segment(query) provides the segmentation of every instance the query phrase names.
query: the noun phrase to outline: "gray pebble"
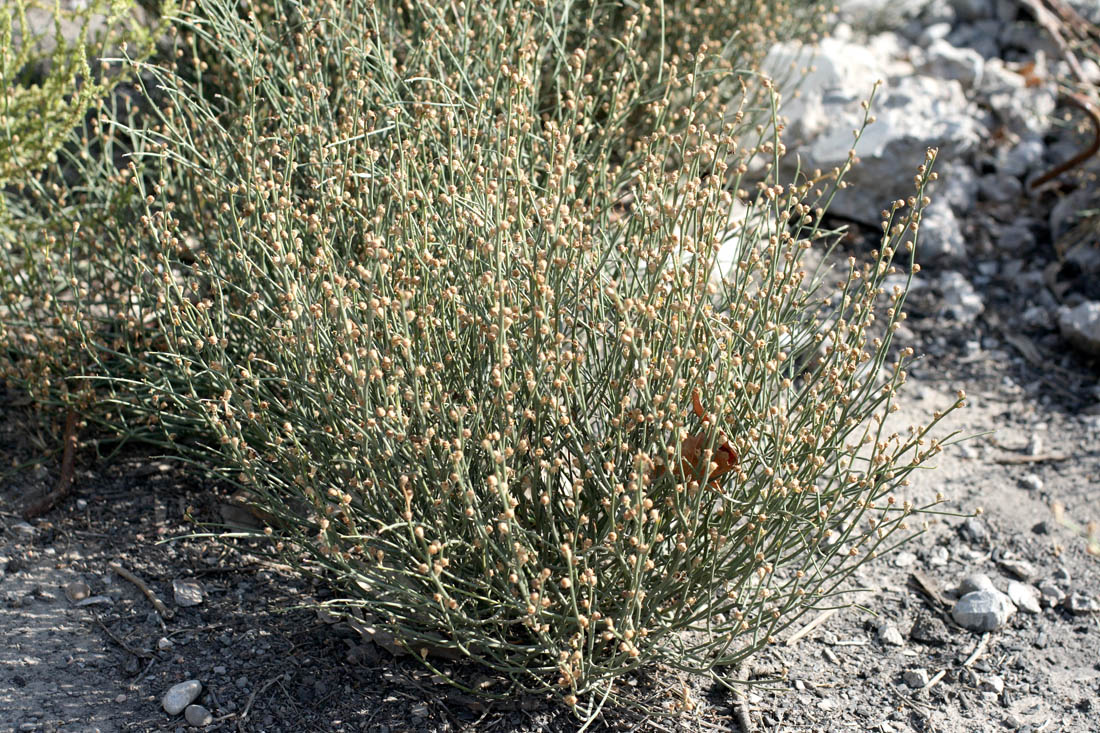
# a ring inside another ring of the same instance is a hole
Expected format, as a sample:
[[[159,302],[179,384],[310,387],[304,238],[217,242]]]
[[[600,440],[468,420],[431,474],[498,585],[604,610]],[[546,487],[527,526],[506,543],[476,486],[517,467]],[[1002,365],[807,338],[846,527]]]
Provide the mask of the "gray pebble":
[[[981,681],[981,690],[993,692],[999,695],[1004,691],[1005,684],[1003,677],[996,675],[991,675]]]
[[[178,715],[197,698],[202,689],[202,684],[197,680],[190,680],[173,685],[164,695],[162,699],[162,706],[169,715]]]
[[[1065,606],[1068,611],[1075,615],[1082,615],[1100,612],[1100,601],[1095,596],[1080,592],[1073,592],[1065,602]]]
[[[995,587],[990,579],[987,575],[979,573],[974,573],[964,578],[959,585],[959,594],[962,595],[977,591],[996,591]]]
[[[1008,596],[996,590],[975,590],[962,596],[952,610],[952,618],[961,626],[975,632],[993,631],[1003,627],[1017,610]]]
[[[977,518],[971,517],[963,523],[961,531],[964,538],[972,543],[983,544],[989,540],[990,535],[988,530],[983,522]]]
[[[202,705],[192,704],[187,706],[184,712],[184,716],[189,725],[196,727],[204,727],[213,722],[213,714]]]
[[[203,600],[203,592],[201,584],[196,581],[177,579],[173,580],[173,594],[176,605],[183,607],[190,607],[200,605]]]
[[[1073,345],[1082,351],[1094,355],[1100,355],[1100,302],[1086,301],[1073,308],[1065,307],[1059,309],[1057,319],[1062,336]]]
[[[1038,588],[1043,600],[1050,606],[1054,606],[1059,604],[1065,599],[1066,595],[1064,591],[1054,582],[1048,579],[1041,582]]]
[[[1024,475],[1021,479],[1021,483],[1026,488],[1038,492],[1043,490],[1044,486],[1043,481],[1036,475],[1032,473]]]
[[[66,585],[64,590],[67,597],[71,602],[76,603],[90,597],[90,587],[85,583],[81,581],[75,581]]]
[[[1037,574],[1033,565],[1023,560],[1003,560],[998,563],[1002,570],[1020,580],[1029,581],[1034,578]]]
[[[1041,611],[1040,600],[1040,592],[1034,586],[1016,581],[1010,581],[1008,588],[1008,595],[1011,601],[1022,611],[1032,614],[1037,614]]]
[[[904,639],[896,627],[891,622],[883,621],[878,625],[877,630],[879,639],[885,644],[891,646],[904,646]]]
[[[32,525],[25,521],[18,521],[11,525],[10,528],[16,535],[23,539],[28,539],[33,537],[35,533],[35,529]]]
[[[903,673],[903,678],[907,685],[912,688],[920,688],[925,686],[931,680],[928,671],[923,668],[906,669]]]

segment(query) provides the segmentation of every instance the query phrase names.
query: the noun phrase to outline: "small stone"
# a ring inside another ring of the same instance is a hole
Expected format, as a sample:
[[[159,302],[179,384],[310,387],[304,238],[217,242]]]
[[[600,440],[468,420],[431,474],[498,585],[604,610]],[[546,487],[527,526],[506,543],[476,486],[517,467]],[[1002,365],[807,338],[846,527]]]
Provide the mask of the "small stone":
[[[903,646],[905,642],[901,634],[893,624],[884,620],[878,625],[877,630],[878,638],[885,644],[891,646]]]
[[[1004,691],[1005,684],[1003,677],[996,675],[990,675],[982,680],[980,687],[983,690],[993,692],[999,695]]]
[[[77,499],[76,506],[78,510],[83,511],[87,509],[88,504],[85,499]]]
[[[178,715],[197,698],[202,689],[202,684],[197,680],[190,680],[173,685],[164,695],[162,699],[162,706],[169,715]]]
[[[925,70],[939,77],[956,80],[964,87],[970,87],[980,78],[984,64],[984,60],[978,52],[969,48],[957,48],[944,38],[932,40],[927,46]]]
[[[907,551],[903,551],[896,554],[893,559],[893,563],[895,567],[904,568],[913,566],[917,561],[917,557],[915,553]]]
[[[959,271],[949,271],[944,273],[938,278],[937,285],[942,294],[943,312],[945,316],[962,324],[971,323],[986,309],[981,295],[976,291],[974,287]]]
[[[1044,487],[1043,481],[1036,475],[1032,473],[1024,475],[1021,479],[1021,484],[1027,489],[1038,492],[1042,491]]]
[[[203,600],[203,593],[201,585],[196,581],[188,581],[176,578],[173,582],[173,591],[175,603],[181,607],[190,607],[200,605]]]
[[[1073,592],[1065,602],[1065,607],[1071,614],[1078,615],[1084,615],[1100,612],[1100,601],[1095,596],[1081,592]]]
[[[1061,603],[1066,597],[1065,593],[1056,583],[1048,579],[1043,581],[1039,584],[1038,589],[1042,596],[1042,600],[1050,606],[1055,606]]]
[[[76,603],[90,597],[90,588],[87,583],[80,581],[75,581],[65,586],[64,591],[70,602]]]
[[[924,210],[920,224],[921,228],[921,239],[918,257],[927,262],[956,262],[964,260],[967,254],[966,239],[962,231],[961,224],[951,208],[945,204],[937,205],[938,200]]]
[[[944,566],[949,562],[950,556],[947,548],[940,546],[936,546],[929,552],[928,563],[933,566]]]
[[[951,23],[947,22],[936,22],[924,26],[918,38],[918,42],[922,47],[926,47],[935,42],[945,39],[950,33],[952,29]]]
[[[32,525],[25,521],[18,521],[11,525],[10,528],[13,532],[23,539],[29,539],[33,537],[35,533],[35,529]]]
[[[990,579],[987,575],[979,573],[974,573],[964,578],[960,583],[958,589],[961,596],[976,591],[996,591],[995,587]]]
[[[977,518],[971,517],[964,522],[961,529],[962,536],[970,542],[977,544],[984,544],[989,541],[990,536],[989,532],[984,523]]]
[[[1031,614],[1037,614],[1041,612],[1040,597],[1040,593],[1038,589],[1031,585],[1015,581],[1011,581],[1008,586],[1008,595],[1011,601],[1022,611]]]
[[[414,705],[410,710],[411,715],[415,717],[424,717],[428,716],[429,712],[428,708],[426,704],[421,702]]]
[[[220,665],[213,667],[213,672],[215,675],[224,676],[227,672],[227,667]]]
[[[972,210],[977,200],[978,183],[974,169],[968,165],[956,162],[947,162],[940,170],[940,177],[934,190],[936,199],[943,200],[953,212],[968,212]]]
[[[838,703],[832,698],[824,698],[819,701],[817,705],[818,709],[825,711],[829,711],[834,710],[838,707]]]
[[[1067,568],[1061,566],[1052,571],[1052,578],[1057,582],[1063,584],[1067,584],[1071,581],[1072,577]]]
[[[927,669],[921,668],[906,669],[903,673],[903,679],[908,686],[915,689],[923,687],[928,684],[930,680],[930,676]]]
[[[213,722],[213,716],[211,712],[201,705],[193,704],[187,706],[184,712],[184,716],[188,724],[195,727],[205,727]]]
[[[1087,301],[1073,308],[1064,307],[1059,310],[1057,318],[1059,328],[1063,337],[1073,346],[1086,353],[1093,355],[1100,355],[1100,302]]]
[[[172,641],[166,637],[161,637],[157,642],[157,646],[159,650],[163,651],[167,651],[172,649],[174,645]]]
[[[1002,559],[998,563],[1001,569],[1020,580],[1029,581],[1037,575],[1034,566],[1026,561],[1022,560]]]
[[[962,596],[956,603],[952,610],[952,618],[961,626],[975,632],[984,632],[993,631],[1003,627],[1015,612],[1015,608],[1008,596],[996,590],[976,590]]]

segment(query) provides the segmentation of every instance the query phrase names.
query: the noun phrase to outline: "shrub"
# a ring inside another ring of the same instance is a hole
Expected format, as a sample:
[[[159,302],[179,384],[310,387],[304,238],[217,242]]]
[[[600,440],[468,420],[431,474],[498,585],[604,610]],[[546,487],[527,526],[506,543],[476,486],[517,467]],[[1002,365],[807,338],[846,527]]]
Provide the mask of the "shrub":
[[[140,22],[132,0],[94,0],[79,8],[62,10],[58,3],[35,0],[12,0],[0,14],[0,87],[4,92],[0,115],[0,186],[42,168],[70,136],[93,104],[104,98],[118,81],[118,76],[105,73],[95,76],[88,64],[89,46],[97,56],[127,43],[132,54],[141,59],[152,50],[158,28],[149,29]],[[105,62],[101,72],[107,72],[109,68]]]
[[[292,567],[321,575],[338,590],[328,608],[358,609],[433,669],[440,653],[469,658],[533,692],[552,691],[590,720],[607,700],[625,702],[621,678],[656,662],[719,678],[808,610],[820,607],[857,565],[895,544],[915,508],[899,497],[910,472],[940,450],[927,425],[886,432],[909,351],[890,351],[907,289],[882,290],[899,252],[908,271],[933,155],[918,170],[913,198],[884,210],[882,246],[836,281],[802,267],[805,255],[836,242],[821,224],[828,192],[843,170],[780,181],[781,130],[769,84],[753,74],[758,46],[699,39],[697,47],[660,42],[669,26],[702,29],[689,8],[667,16],[648,8],[516,0],[492,7],[426,2],[272,3],[252,13],[222,0],[202,0],[180,21],[180,68],[147,67],[164,102],[152,124],[113,120],[134,153],[126,170],[83,169],[112,185],[88,188],[84,195],[111,203],[112,220],[58,228],[41,277],[63,286],[54,297],[32,299],[21,279],[8,279],[5,316],[9,379],[29,380],[54,368],[29,356],[24,341],[52,334],[53,353],[78,347],[82,379],[39,382],[40,395],[80,389],[86,416],[127,435],[166,441],[244,489],[267,518],[271,547]],[[740,2],[714,18],[764,17],[777,34],[799,4]]]
[[[110,132],[107,110],[120,103],[116,121],[126,121],[135,106],[118,90],[127,83],[133,65],[106,58],[112,53],[126,53],[131,61],[152,55],[176,8],[173,2],[159,3],[159,17],[140,11],[132,0],[95,0],[70,6],[36,0],[15,0],[0,10],[0,87],[5,91],[0,106],[0,300],[0,377],[26,388],[39,406],[70,400],[69,390],[82,376],[81,335],[66,327],[77,306],[94,313],[99,333],[117,332],[130,316],[108,305],[118,299],[95,303],[88,297],[105,285],[102,280],[111,263],[95,261],[96,253],[66,248],[65,243],[85,224],[85,235],[95,235],[103,227],[112,228],[115,218],[126,215],[115,200],[130,194],[117,185],[115,164],[129,149]],[[90,395],[83,396],[85,410],[95,403]]]

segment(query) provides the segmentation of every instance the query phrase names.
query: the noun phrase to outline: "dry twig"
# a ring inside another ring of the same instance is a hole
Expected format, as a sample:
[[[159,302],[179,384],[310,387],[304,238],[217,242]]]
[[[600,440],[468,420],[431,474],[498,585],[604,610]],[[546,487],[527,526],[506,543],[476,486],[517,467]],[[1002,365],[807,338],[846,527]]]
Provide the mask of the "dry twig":
[[[77,441],[77,413],[71,407],[67,414],[63,438],[64,444],[60,476],[56,487],[49,493],[27,506],[23,512],[23,518],[28,519],[40,516],[48,511],[69,494],[71,488],[73,475],[73,466]]]
[[[1092,125],[1094,137],[1092,142],[1086,149],[1032,181],[1029,187],[1036,188],[1085,162],[1100,150],[1100,115],[1090,101],[1082,95],[1075,92],[1065,92],[1065,98],[1087,113]]]
[[[1016,455],[1004,456],[993,459],[996,464],[1010,464],[1008,465],[1054,462],[1058,462],[1068,460],[1070,456],[1063,454],[1046,453],[1037,455]]]
[[[240,733],[244,733],[243,724],[257,696],[263,693],[282,678],[281,674],[268,680],[258,689],[252,692],[247,701],[245,706],[239,716],[237,722],[237,728]]]
[[[118,562],[110,562],[108,565],[112,570],[125,579],[137,586],[150,601],[163,620],[171,620],[174,616],[174,612],[163,603],[142,579],[123,567]]]

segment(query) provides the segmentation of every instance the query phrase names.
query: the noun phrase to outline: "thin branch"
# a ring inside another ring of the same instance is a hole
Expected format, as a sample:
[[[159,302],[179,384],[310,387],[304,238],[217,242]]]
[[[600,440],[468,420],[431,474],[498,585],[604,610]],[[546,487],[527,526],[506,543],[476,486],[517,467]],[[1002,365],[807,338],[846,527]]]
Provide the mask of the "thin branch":
[[[77,443],[77,412],[71,407],[67,413],[64,434],[64,447],[59,480],[55,488],[50,492],[25,508],[22,515],[26,520],[41,516],[70,494],[74,467],[75,450]]]
[[[1094,136],[1091,144],[1086,149],[1032,181],[1029,186],[1034,189],[1048,182],[1085,162],[1100,150],[1100,115],[1090,101],[1082,95],[1075,92],[1066,92],[1064,95],[1067,100],[1086,112],[1091,122]]]
[[[259,688],[253,691],[249,697],[243,710],[237,720],[237,726],[239,733],[244,733],[243,724],[257,696],[263,693],[282,678],[281,674],[268,680]]]
[[[110,562],[108,565],[112,570],[125,579],[137,586],[151,602],[158,613],[164,620],[171,620],[174,616],[174,612],[164,604],[142,579],[123,567],[118,562]]]

